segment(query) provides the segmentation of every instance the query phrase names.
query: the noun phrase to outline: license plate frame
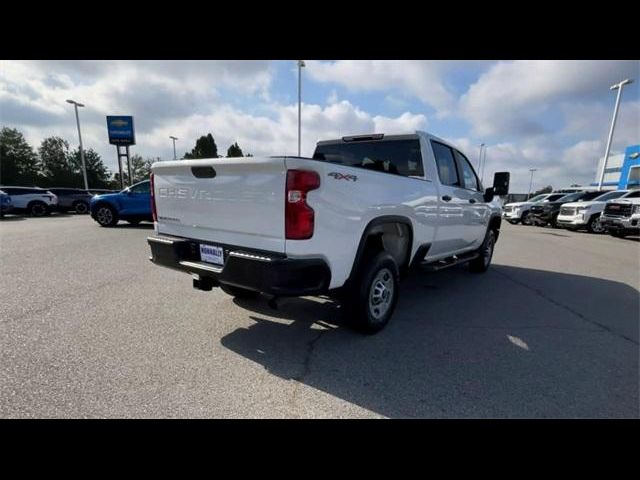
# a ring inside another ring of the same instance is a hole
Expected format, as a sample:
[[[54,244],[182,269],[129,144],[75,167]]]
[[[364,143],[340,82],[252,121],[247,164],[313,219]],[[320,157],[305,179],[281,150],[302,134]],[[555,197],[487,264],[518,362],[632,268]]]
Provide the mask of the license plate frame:
[[[219,266],[224,266],[224,248],[217,245],[209,244],[205,244],[201,243],[199,246],[200,258],[203,262],[214,265]]]

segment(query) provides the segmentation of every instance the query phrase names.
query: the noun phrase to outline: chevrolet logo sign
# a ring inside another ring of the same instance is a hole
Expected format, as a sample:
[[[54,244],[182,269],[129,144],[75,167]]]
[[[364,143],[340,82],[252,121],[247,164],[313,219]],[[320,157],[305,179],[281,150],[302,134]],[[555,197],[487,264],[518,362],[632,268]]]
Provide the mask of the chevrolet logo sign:
[[[112,126],[121,127],[126,126],[130,123],[127,121],[119,119],[111,121],[110,125]]]

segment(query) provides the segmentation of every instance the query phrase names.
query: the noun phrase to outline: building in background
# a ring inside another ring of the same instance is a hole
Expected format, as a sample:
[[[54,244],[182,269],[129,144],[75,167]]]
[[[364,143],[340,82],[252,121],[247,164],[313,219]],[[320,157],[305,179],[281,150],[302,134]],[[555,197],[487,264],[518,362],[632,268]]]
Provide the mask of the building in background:
[[[618,189],[635,189],[640,188],[640,144],[626,147],[624,154],[610,155],[607,164],[603,181],[603,187],[607,189],[614,187]],[[589,185],[597,187],[598,185],[599,176],[604,158],[599,161],[595,181]]]

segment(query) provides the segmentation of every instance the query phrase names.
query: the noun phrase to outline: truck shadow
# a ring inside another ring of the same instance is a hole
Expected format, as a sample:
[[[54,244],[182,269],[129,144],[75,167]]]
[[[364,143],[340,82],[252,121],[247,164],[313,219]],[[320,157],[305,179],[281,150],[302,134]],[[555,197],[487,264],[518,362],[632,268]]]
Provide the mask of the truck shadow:
[[[275,376],[299,382],[383,416],[399,418],[426,417],[640,417],[638,406],[638,313],[640,309],[638,290],[622,283],[575,275],[494,264],[486,275],[470,275],[463,266],[434,274],[416,273],[401,284],[401,296],[392,322],[379,335],[362,335],[349,328],[338,303],[322,298],[284,298],[276,311],[268,307],[265,302],[233,299],[236,304],[251,312],[252,326],[235,330],[220,340],[224,347],[259,364]],[[340,415],[331,411],[326,416]]]

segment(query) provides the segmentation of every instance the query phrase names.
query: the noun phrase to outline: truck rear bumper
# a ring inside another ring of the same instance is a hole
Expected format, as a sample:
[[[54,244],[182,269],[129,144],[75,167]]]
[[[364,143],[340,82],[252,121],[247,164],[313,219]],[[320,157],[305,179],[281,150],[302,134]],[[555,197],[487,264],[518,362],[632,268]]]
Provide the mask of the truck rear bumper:
[[[327,292],[330,282],[330,269],[322,258],[290,258],[280,253],[257,251],[231,245],[216,244],[224,249],[224,266],[203,262],[200,257],[200,243],[209,243],[179,237],[159,236],[147,237],[151,250],[150,260],[155,264],[192,274],[194,278],[194,284],[197,288],[216,286],[222,283],[277,296],[292,296],[315,295]]]

